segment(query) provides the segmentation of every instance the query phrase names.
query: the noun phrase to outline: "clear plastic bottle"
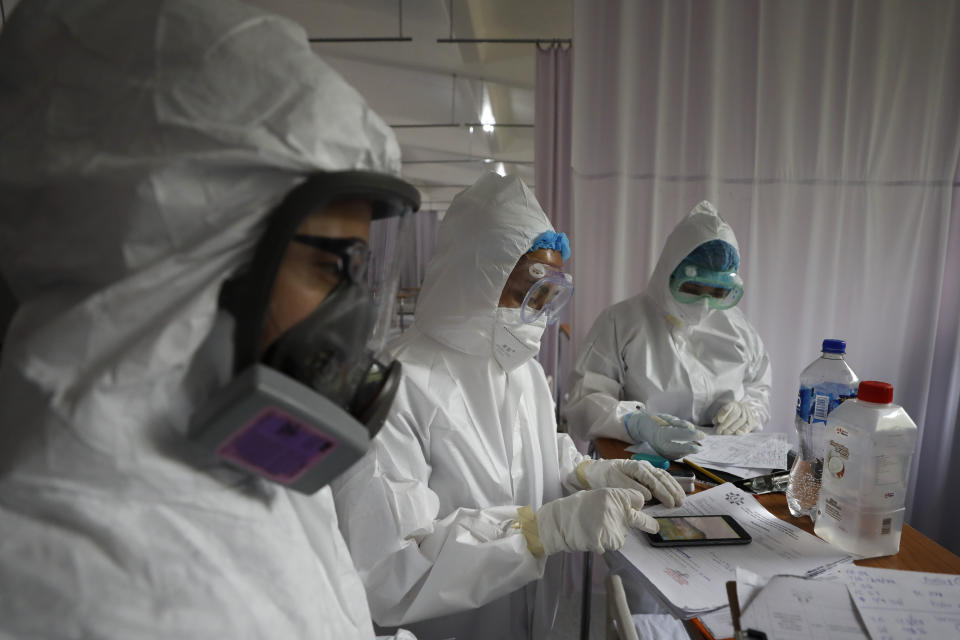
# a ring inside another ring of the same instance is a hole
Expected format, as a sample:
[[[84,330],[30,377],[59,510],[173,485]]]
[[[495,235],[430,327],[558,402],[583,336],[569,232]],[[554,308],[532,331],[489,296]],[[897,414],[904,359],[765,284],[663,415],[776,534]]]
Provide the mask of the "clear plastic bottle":
[[[823,440],[826,453],[826,465],[817,506],[818,514],[815,531],[821,538],[845,551],[867,557],[891,555],[899,552],[910,466],[917,440],[917,426],[902,407],[892,403],[893,387],[885,382],[865,381],[860,384],[857,399],[845,403],[830,415]]]
[[[820,437],[825,428],[829,414],[846,400],[856,396],[859,379],[844,359],[846,342],[838,339],[824,339],[821,356],[802,371],[800,379],[795,422],[799,438],[798,454],[791,469],[786,494],[789,511],[796,517],[807,515],[814,521],[823,465],[824,453]]]

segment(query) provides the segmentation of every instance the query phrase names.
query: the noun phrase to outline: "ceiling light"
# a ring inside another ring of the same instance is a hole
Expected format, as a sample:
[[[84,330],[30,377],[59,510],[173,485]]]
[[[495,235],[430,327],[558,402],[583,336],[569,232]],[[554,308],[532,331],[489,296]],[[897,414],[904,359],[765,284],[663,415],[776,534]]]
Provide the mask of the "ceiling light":
[[[496,123],[496,121],[493,115],[488,92],[484,87],[483,102],[481,112],[480,121],[483,131],[489,133],[493,133]]]

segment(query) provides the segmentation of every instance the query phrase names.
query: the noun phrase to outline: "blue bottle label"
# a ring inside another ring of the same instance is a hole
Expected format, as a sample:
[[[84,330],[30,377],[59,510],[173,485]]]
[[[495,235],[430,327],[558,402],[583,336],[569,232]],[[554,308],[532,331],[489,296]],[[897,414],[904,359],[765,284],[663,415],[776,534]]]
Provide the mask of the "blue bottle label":
[[[844,383],[837,383],[826,382],[813,386],[801,385],[798,394],[796,412],[798,418],[807,423],[826,423],[828,415],[840,404],[849,398],[856,397],[857,389]]]

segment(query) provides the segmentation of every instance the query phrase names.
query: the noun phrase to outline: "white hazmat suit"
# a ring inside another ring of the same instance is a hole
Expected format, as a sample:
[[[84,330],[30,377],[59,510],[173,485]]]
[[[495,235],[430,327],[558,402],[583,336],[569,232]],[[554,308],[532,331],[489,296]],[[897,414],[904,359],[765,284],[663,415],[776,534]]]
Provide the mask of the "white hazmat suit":
[[[503,366],[493,354],[498,338],[498,301],[512,268],[541,233],[552,227],[532,194],[518,178],[490,174],[456,197],[440,226],[437,246],[418,300],[414,325],[397,342],[393,355],[402,362],[404,376],[390,416],[367,455],[333,484],[342,529],[368,591],[374,621],[385,626],[402,624],[424,638],[527,638],[548,636],[558,605],[561,567],[566,555],[535,558],[515,523],[519,506],[530,505],[534,510],[561,496],[574,470],[582,458],[567,435],[557,433],[552,397],[535,349],[521,358],[503,357]]]
[[[399,151],[394,136],[351,87],[312,53],[304,31],[287,21],[228,0],[141,0],[137,2],[23,0],[0,34],[0,256],[4,275],[21,303],[4,342],[0,392],[0,636],[14,638],[373,638],[366,596],[339,531],[329,488],[307,497],[212,463],[205,464],[185,435],[192,413],[231,377],[232,346],[217,304],[223,281],[249,260],[268,213],[310,171],[356,169],[398,173]]]
[[[719,411],[730,402],[746,403],[761,427],[768,421],[771,372],[769,359],[760,337],[738,306],[723,311],[709,308],[702,299],[699,304],[683,304],[674,299],[669,287],[670,273],[698,246],[712,240],[722,240],[738,248],[733,231],[709,202],[701,202],[671,231],[645,292],[605,309],[594,322],[570,378],[570,399],[564,410],[570,433],[585,440],[603,436],[629,441],[623,418],[636,411],[666,414],[701,425],[710,425]]]

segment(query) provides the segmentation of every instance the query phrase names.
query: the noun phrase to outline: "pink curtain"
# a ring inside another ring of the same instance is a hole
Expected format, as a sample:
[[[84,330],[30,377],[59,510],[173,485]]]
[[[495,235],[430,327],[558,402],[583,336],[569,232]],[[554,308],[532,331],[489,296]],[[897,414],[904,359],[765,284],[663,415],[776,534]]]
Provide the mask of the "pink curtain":
[[[765,342],[773,365],[773,417],[765,429],[794,435],[793,420],[799,371],[817,356],[822,338],[842,338],[848,341],[848,361],[861,378],[885,380],[895,385],[895,397],[919,425],[920,439],[912,467],[908,522],[960,553],[960,512],[954,506],[960,456],[960,55],[960,3],[943,0],[916,3],[897,0],[696,2],[688,0],[575,0],[573,232],[576,242],[574,333],[578,346],[601,309],[644,290],[668,232],[701,199],[711,200],[733,228],[740,243],[745,293],[741,306]]]
[[[572,54],[571,47],[552,45],[545,48],[538,45],[536,67],[535,110],[535,194],[556,230],[571,235],[571,150]],[[576,303],[576,295],[557,323],[548,328],[544,335],[539,360],[553,383],[552,390],[559,405],[562,401],[565,383],[571,360],[571,341],[559,331],[561,325],[571,323],[570,307]],[[568,272],[572,267],[572,258],[565,266]],[[574,244],[573,256],[578,252]]]

